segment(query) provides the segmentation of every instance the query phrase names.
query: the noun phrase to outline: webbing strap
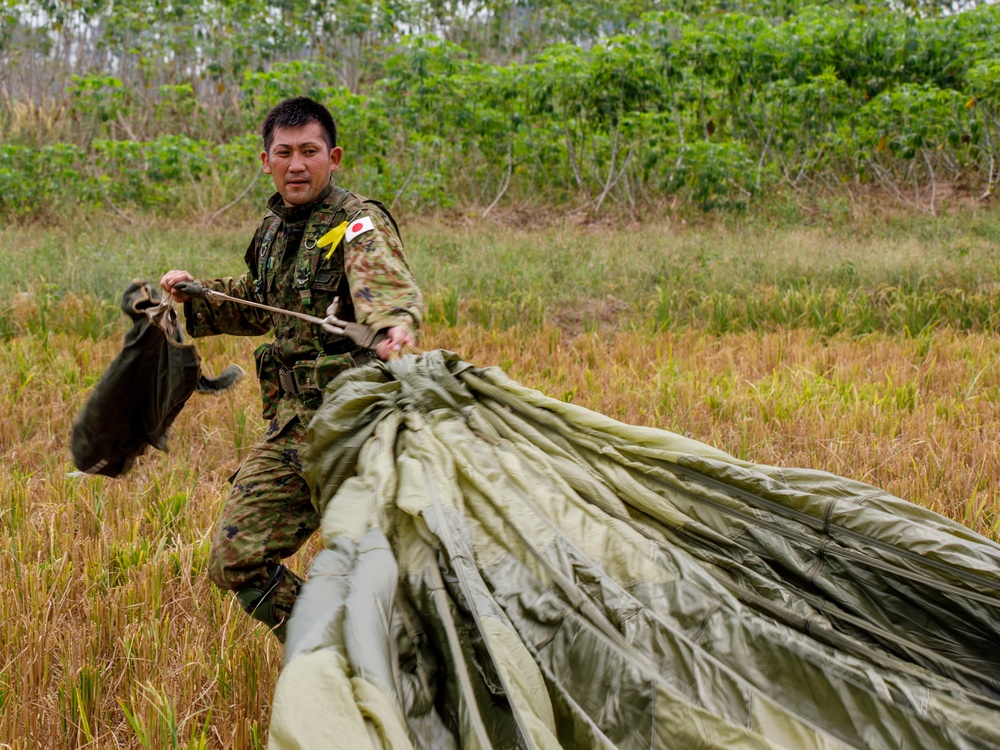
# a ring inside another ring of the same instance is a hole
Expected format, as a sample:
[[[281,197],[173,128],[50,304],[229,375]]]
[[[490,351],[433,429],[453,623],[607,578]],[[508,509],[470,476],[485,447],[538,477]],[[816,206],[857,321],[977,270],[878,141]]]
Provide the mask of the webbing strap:
[[[298,318],[318,326],[330,333],[348,338],[358,346],[364,349],[374,350],[379,343],[388,338],[387,334],[360,323],[346,321],[338,318],[333,314],[329,314],[325,319],[304,313],[271,306],[232,296],[206,288],[195,282],[182,281],[174,285],[173,289],[194,298],[220,300],[257,308],[271,312]]]

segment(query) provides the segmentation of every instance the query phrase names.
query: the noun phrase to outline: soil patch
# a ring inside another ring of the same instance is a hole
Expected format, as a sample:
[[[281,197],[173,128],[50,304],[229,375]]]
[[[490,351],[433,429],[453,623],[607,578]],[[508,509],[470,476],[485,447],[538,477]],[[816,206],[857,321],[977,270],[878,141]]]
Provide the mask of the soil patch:
[[[587,332],[604,332],[621,330],[623,327],[625,315],[631,308],[628,302],[617,298],[612,295],[608,295],[603,298],[582,300],[556,308],[551,314],[551,321],[559,329],[570,336],[574,336]]]

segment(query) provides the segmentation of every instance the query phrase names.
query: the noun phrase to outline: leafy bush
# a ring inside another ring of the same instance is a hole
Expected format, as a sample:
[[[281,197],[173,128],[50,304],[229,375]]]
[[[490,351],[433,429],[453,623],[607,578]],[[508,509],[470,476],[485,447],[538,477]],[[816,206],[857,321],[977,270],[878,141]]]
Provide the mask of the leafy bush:
[[[893,11],[881,4],[803,6],[796,2],[706,4],[694,1],[641,3],[553,2],[512,15],[505,3],[485,3],[482,17],[463,18],[427,4],[344,2],[334,8],[276,8],[254,1],[242,5],[172,6],[164,23],[178,35],[148,35],[139,20],[144,11],[131,3],[82,8],[79,16],[107,22],[101,43],[121,57],[120,78],[101,67],[65,78],[67,129],[60,145],[33,146],[28,137],[5,141],[0,156],[0,213],[13,218],[47,215],[54,200],[166,209],[183,205],[210,214],[242,192],[257,169],[255,132],[265,111],[282,97],[306,93],[328,104],[337,116],[352,188],[415,207],[462,205],[492,208],[502,200],[620,206],[633,211],[671,195],[705,209],[744,207],[775,183],[795,189],[868,183],[908,202],[934,209],[937,184],[945,179],[980,196],[994,191],[1000,154],[1000,62],[994,49],[1000,4],[942,16]],[[25,33],[22,42],[35,61],[57,55],[61,41]],[[0,96],[0,128],[39,114]],[[155,60],[169,60],[168,73],[156,72]],[[514,55],[519,38],[533,54]],[[50,126],[56,133],[60,112],[53,109]],[[42,137],[22,123],[16,132]],[[38,180],[20,181],[17,174],[38,174]],[[336,50],[325,38],[339,33]]]

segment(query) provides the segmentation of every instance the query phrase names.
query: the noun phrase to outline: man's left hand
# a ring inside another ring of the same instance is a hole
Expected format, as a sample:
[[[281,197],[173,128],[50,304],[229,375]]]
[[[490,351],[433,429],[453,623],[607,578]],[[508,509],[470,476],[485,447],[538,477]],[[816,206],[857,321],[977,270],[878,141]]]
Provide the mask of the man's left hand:
[[[399,353],[405,346],[415,346],[415,339],[412,333],[404,327],[398,326],[387,329],[386,333],[388,337],[376,346],[375,352],[379,359],[386,361],[395,354]]]

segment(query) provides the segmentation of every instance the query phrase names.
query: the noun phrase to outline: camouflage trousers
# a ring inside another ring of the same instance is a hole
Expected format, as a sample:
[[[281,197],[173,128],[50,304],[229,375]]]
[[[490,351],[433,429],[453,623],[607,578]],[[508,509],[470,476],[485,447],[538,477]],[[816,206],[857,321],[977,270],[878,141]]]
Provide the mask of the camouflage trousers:
[[[302,475],[302,462],[308,455],[309,447],[305,428],[296,417],[277,435],[269,435],[252,449],[234,478],[232,490],[218,520],[209,557],[208,572],[210,580],[221,589],[239,592],[249,587],[263,588],[270,582],[268,598],[273,601],[275,613],[283,621],[289,616],[301,585],[301,580],[288,571],[273,580],[281,560],[297,552],[318,527],[321,520],[312,505],[309,487]]]

